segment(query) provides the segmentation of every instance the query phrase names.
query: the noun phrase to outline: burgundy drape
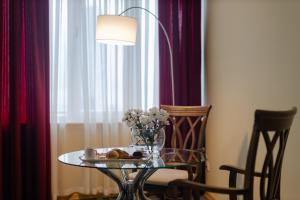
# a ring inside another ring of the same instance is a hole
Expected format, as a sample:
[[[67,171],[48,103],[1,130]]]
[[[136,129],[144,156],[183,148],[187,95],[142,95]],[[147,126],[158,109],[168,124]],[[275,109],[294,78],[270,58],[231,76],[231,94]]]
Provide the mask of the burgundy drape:
[[[194,105],[201,105],[201,0],[158,0],[159,18],[167,31],[173,51],[174,74],[175,105],[191,106]],[[170,72],[170,59],[169,52],[165,36],[162,30],[159,30],[159,50],[160,72],[160,105],[172,105],[172,100],[171,79]],[[172,128],[167,126],[166,135],[166,147],[171,147],[171,138]],[[187,124],[186,129],[189,128]]]
[[[201,105],[201,0],[160,0],[158,5],[159,9],[159,18],[164,26],[170,38],[171,45],[173,49],[175,88],[175,105]],[[170,71],[170,60],[168,48],[164,34],[161,29],[159,32],[159,45],[160,67],[160,104],[172,104],[171,82]]]
[[[34,199],[43,200],[51,200],[50,151],[50,134],[49,111],[49,4],[48,0],[0,0],[0,62],[1,66],[0,71],[0,167],[0,199],[11,200],[30,200]]]

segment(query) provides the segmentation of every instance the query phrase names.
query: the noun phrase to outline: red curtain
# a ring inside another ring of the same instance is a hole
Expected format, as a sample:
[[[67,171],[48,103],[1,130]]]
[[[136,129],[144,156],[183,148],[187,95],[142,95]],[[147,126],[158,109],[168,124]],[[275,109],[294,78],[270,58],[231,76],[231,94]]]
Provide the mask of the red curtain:
[[[0,7],[0,62],[1,66],[0,71],[0,160],[0,199],[15,200],[26,200],[28,199],[51,200],[50,141],[49,102],[49,0],[1,0]]]
[[[159,9],[159,18],[165,27],[170,39],[171,45],[173,49],[175,89],[175,105],[201,105],[201,0],[160,0],[158,5]],[[169,54],[168,48],[164,34],[160,29],[159,34],[160,76],[160,104],[172,104],[171,84]]]

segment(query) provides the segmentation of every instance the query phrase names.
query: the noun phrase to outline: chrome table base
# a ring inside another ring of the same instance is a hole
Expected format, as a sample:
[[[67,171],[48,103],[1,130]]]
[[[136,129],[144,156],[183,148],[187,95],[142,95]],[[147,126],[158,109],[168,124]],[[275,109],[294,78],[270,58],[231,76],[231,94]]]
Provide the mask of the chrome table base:
[[[130,180],[129,178],[127,169],[120,169],[123,177],[123,180],[120,178],[109,169],[102,168],[98,168],[98,170],[105,174],[109,177],[114,181],[116,182],[119,188],[119,194],[117,198],[117,200],[151,200],[145,196],[143,189],[145,181],[158,169],[148,168],[139,169],[139,171],[133,180]]]

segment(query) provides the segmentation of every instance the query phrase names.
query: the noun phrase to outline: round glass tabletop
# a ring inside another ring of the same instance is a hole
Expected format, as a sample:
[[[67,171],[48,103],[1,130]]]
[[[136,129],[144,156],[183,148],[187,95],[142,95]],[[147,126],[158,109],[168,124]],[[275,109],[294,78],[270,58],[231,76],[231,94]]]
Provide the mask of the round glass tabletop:
[[[101,159],[87,160],[83,159],[84,150],[67,153],[60,156],[58,158],[59,161],[65,164],[82,167],[102,169],[138,169],[151,168],[155,169],[162,168],[173,168],[181,166],[192,166],[205,161],[203,152],[199,150],[173,149],[175,148],[165,148],[161,150],[159,158],[154,158],[151,156],[146,156],[141,159],[107,159],[105,158]],[[130,147],[115,147],[111,148],[100,148],[96,149],[98,154],[103,154],[113,149],[117,148],[127,152],[131,155],[134,151],[134,148]]]

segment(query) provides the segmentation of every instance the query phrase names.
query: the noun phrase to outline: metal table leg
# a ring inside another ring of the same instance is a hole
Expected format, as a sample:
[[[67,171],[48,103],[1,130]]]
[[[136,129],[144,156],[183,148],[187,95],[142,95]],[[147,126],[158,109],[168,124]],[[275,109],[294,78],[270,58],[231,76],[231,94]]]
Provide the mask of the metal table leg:
[[[121,171],[123,176],[123,180],[121,179],[109,169],[99,168],[98,169],[98,170],[105,174],[117,183],[120,192],[117,198],[117,200],[151,200],[145,196],[143,189],[145,181],[154,173],[157,169],[146,168],[140,169],[136,176],[133,180],[129,180],[128,175],[127,169],[121,169]]]

